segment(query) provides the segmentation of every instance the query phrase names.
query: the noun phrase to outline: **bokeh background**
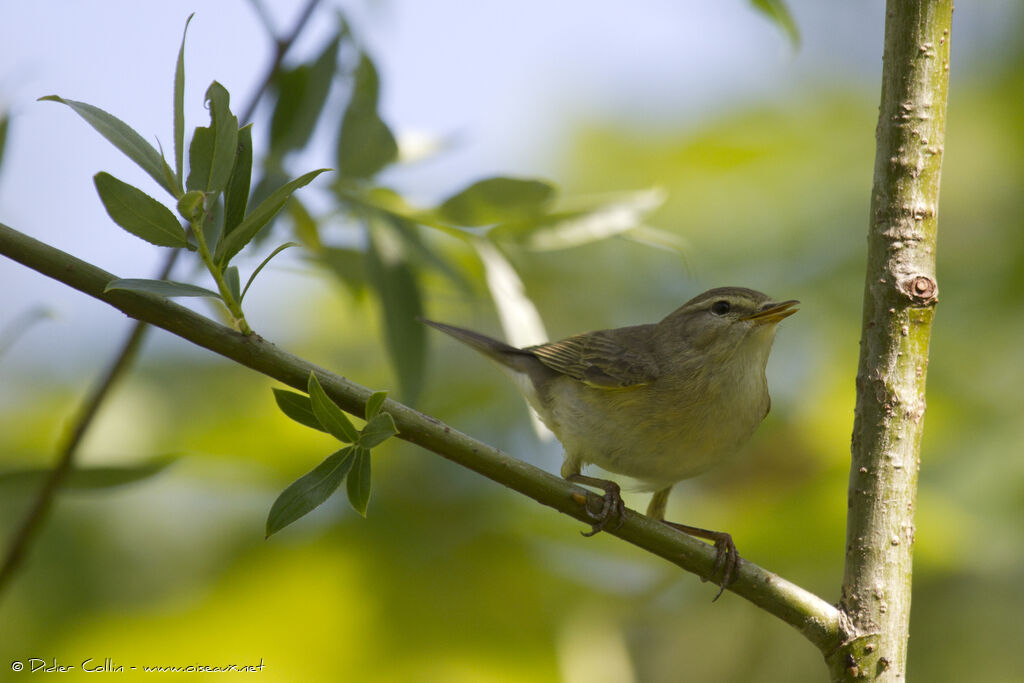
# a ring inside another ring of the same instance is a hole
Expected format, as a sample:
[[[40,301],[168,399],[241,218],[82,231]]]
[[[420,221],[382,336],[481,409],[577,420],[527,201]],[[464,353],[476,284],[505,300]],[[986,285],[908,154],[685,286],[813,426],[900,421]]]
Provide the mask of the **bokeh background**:
[[[774,408],[740,460],[676,489],[668,517],[732,533],[743,555],[834,602],[841,581],[847,473],[884,16],[882,3],[790,2],[801,43],[743,2],[430,2],[338,2],[377,63],[382,81],[381,112],[405,146],[442,141],[433,158],[392,168],[381,180],[425,204],[492,173],[548,177],[573,196],[661,187],[667,199],[646,221],[682,241],[668,250],[617,237],[559,251],[507,250],[551,336],[656,320],[707,286],[741,284],[804,303],[780,329],[768,371]],[[728,593],[713,605],[714,588],[610,537],[579,538],[580,525],[423,451],[393,440],[374,452],[374,494],[365,520],[339,496],[266,542],[262,536],[266,512],[280,490],[331,452],[331,441],[288,420],[274,407],[269,381],[157,331],[88,437],[81,460],[88,465],[123,465],[174,455],[174,465],[139,484],[64,493],[19,578],[0,599],[0,679],[21,680],[9,663],[35,658],[78,667],[87,658],[127,666],[259,664],[268,681],[812,681],[826,678],[818,653],[789,627]],[[909,674],[920,681],[1018,681],[1024,668],[1022,570],[1024,325],[1024,163],[1024,8],[1012,0],[957,6],[938,247],[940,300],[932,344],[918,514]],[[91,6],[45,1],[8,7],[1,30],[0,103],[12,120],[0,170],[0,220],[125,277],[150,277],[163,254],[113,226],[95,196],[90,176],[103,169],[148,188],[146,178],[66,108],[34,99],[52,93],[98,104],[169,146],[173,63],[186,16],[197,8],[187,44],[189,126],[204,122],[201,95],[216,77],[240,104],[255,90],[273,52],[262,21],[249,3],[108,2]],[[129,324],[122,315],[10,262],[0,261],[0,419],[0,467],[8,470],[49,464],[62,431]],[[269,267],[247,298],[250,323],[266,338],[370,387],[396,388],[396,378],[380,340],[381,311],[371,296],[316,271],[296,248]],[[524,405],[500,372],[447,339],[430,338],[428,373],[416,407],[534,464],[557,472],[560,448],[535,437]],[[424,239],[466,278],[468,289],[427,268],[420,274],[424,308],[432,317],[499,333],[478,262],[464,244],[430,233]],[[6,478],[0,491],[0,533],[6,541],[34,490],[24,479]],[[288,160],[295,173],[332,163],[331,103],[310,148]],[[337,25],[333,5],[325,3],[290,57],[307,60]],[[294,22],[294,3],[266,2],[267,19],[283,33]],[[264,106],[255,117],[258,156],[269,114]],[[315,184],[302,195],[314,209],[322,204]],[[232,674],[177,674],[175,680],[203,680]],[[647,498],[633,493],[626,503],[643,510]],[[45,308],[49,316],[27,327],[23,322]]]

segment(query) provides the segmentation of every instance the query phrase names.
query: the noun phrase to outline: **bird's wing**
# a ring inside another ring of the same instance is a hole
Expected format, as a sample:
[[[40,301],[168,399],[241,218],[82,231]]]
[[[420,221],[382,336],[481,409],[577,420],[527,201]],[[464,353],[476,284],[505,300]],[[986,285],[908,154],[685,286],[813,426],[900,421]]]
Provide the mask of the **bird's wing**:
[[[594,387],[606,389],[636,387],[649,383],[658,377],[658,367],[648,351],[641,335],[631,335],[630,343],[626,344],[609,331],[600,331],[575,336],[556,342],[525,348],[546,366],[558,372]]]

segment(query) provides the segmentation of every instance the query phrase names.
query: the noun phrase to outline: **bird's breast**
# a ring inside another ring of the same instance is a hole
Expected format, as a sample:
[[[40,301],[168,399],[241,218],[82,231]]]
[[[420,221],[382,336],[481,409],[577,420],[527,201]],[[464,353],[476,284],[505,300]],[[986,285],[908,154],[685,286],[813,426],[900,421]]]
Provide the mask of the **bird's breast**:
[[[687,373],[683,376],[664,375],[651,384],[630,389],[610,390],[593,388],[566,378],[551,383],[535,407],[566,449],[567,460],[595,464],[606,470],[638,479],[653,490],[702,473],[737,452],[750,437],[767,412],[769,399],[762,365],[751,372]]]

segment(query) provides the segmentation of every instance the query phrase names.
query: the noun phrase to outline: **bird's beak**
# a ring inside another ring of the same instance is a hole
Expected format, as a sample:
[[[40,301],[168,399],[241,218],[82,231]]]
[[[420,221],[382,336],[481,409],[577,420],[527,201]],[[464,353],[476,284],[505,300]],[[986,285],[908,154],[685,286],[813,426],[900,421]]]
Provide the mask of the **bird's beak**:
[[[749,320],[758,325],[772,323],[778,323],[783,319],[795,313],[799,309],[795,307],[801,302],[794,300],[789,300],[780,303],[774,302],[769,302],[763,305],[761,309],[741,319]]]

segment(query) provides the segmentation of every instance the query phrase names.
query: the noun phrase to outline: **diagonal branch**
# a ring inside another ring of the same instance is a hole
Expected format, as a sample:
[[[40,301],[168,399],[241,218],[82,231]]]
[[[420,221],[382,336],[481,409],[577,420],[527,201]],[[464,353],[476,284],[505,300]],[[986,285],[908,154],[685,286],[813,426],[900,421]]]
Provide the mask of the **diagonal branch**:
[[[372,391],[284,351],[256,335],[245,336],[166,299],[147,294],[118,290],[104,292],[105,285],[116,276],[0,224],[0,253],[129,314],[304,392],[310,371],[315,371],[328,395],[345,410],[360,417]],[[589,524],[587,506],[599,507],[600,498],[553,475],[507,455],[401,403],[388,399],[382,408],[393,416],[400,438],[420,446],[574,518]],[[843,641],[838,610],[820,598],[750,562],[742,561],[736,579],[728,588],[797,629],[825,654],[830,653]],[[707,544],[635,512],[628,510],[621,528],[608,532],[706,579],[714,574],[715,551]]]

